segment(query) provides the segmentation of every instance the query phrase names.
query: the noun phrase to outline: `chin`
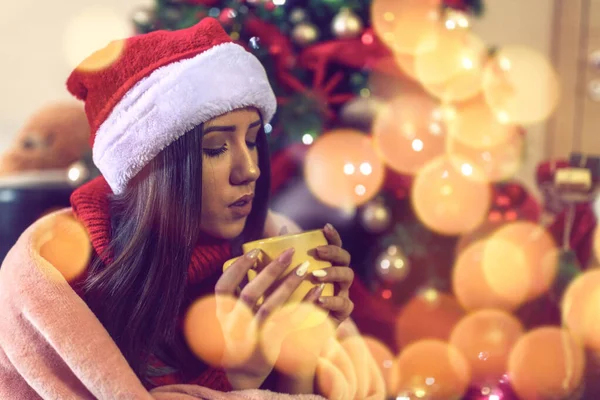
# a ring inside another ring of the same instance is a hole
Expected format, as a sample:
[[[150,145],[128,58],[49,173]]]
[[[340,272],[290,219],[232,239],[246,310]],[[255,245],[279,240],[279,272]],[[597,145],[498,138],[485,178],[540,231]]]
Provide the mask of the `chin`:
[[[232,240],[239,236],[242,232],[245,226],[246,218],[240,220],[222,224],[214,229],[212,229],[208,232],[211,236],[223,239]]]

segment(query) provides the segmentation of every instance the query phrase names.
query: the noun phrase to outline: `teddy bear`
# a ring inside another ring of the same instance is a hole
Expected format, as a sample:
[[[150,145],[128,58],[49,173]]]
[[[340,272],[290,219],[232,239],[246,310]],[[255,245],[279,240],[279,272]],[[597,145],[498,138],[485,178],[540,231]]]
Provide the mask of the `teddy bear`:
[[[19,131],[13,144],[4,154],[0,155],[0,175],[13,175],[28,171],[58,169],[65,169],[91,152],[91,148],[89,143],[90,129],[83,106],[73,102],[55,102],[47,105],[34,112]]]

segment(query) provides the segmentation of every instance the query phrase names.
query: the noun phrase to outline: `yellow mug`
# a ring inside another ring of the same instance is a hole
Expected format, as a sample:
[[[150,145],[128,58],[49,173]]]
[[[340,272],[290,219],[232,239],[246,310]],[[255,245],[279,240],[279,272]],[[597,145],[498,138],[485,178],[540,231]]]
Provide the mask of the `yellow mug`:
[[[292,257],[291,263],[284,273],[286,275],[307,260],[309,264],[307,275],[314,271],[331,267],[331,263],[315,257],[317,247],[329,244],[321,229],[293,234],[290,234],[257,240],[243,244],[242,247],[244,254],[255,249],[260,249],[255,266],[248,271],[248,281],[253,280],[261,270],[278,257],[285,250],[293,247],[295,251]],[[288,301],[289,303],[300,302],[315,285],[309,279],[305,279],[293,293]],[[323,289],[322,296],[333,296],[334,292],[333,284],[327,282]],[[239,257],[226,261],[223,267],[224,271],[232,265]],[[318,318],[312,317],[309,326],[314,326],[322,322],[322,318]],[[259,304],[263,301],[260,299]]]

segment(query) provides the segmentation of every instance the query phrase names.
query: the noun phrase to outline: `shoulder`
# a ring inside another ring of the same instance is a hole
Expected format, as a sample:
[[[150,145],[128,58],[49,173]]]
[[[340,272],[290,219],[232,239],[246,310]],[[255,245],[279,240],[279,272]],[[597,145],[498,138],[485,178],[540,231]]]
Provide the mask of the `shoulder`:
[[[87,231],[84,226],[76,217],[71,208],[66,208],[47,215],[33,223],[20,237],[7,256],[1,269],[10,269],[18,265],[27,265],[31,268],[42,269],[47,273],[54,274],[59,273],[69,282],[81,275],[86,269],[89,263],[92,252],[92,248]]]

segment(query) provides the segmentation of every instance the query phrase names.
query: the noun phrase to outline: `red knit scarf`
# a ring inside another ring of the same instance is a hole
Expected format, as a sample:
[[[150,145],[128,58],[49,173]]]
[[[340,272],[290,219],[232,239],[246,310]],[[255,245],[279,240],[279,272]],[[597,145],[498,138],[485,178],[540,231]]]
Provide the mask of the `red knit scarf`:
[[[109,247],[111,226],[109,211],[109,197],[111,190],[104,178],[99,177],[75,190],[71,197],[71,202],[74,213],[87,229],[93,247],[96,253],[106,265],[110,262],[110,257],[105,250]],[[223,263],[230,258],[231,250],[229,243],[225,241],[206,240],[193,251],[188,274],[188,286],[194,297],[207,294],[214,288],[213,284],[220,274]],[[222,391],[228,391],[232,389],[223,370],[209,367],[198,376],[190,380],[183,378],[183,374],[179,372],[167,374],[152,378],[153,387],[171,384],[195,384]],[[166,366],[158,357],[151,356],[151,366],[160,369]],[[182,315],[178,318],[181,322]]]

